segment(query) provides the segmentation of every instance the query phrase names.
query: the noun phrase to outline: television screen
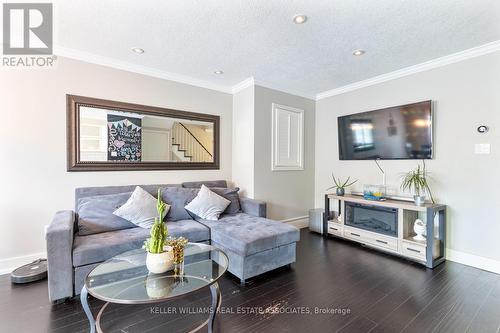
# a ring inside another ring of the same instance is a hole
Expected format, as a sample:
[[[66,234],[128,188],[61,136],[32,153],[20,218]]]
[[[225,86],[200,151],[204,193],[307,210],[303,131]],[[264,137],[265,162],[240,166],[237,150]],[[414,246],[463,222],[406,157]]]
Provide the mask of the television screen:
[[[432,159],[432,104],[430,100],[416,103],[338,117],[339,153],[341,160],[391,159]]]

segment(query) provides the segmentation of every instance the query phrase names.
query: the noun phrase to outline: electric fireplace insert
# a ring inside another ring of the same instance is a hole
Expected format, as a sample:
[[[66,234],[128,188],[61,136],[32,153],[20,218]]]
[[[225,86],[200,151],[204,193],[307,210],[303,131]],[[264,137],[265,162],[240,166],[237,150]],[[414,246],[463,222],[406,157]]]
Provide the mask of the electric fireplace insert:
[[[390,236],[397,237],[398,233],[398,210],[394,208],[388,208],[355,203],[349,202],[345,202],[345,223],[346,225]]]

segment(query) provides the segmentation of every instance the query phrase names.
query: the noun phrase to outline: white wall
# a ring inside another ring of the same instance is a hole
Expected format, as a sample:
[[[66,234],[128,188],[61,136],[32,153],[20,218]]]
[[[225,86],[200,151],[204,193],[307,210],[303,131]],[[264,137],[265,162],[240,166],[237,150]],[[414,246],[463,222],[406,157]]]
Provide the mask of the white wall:
[[[435,159],[426,163],[435,180],[431,186],[438,201],[448,205],[447,239],[450,255],[464,258],[474,265],[474,260],[481,260],[500,267],[500,249],[498,242],[500,231],[500,174],[500,53],[498,52],[461,62],[340,95],[318,100],[316,107],[316,152],[315,205],[322,208],[325,189],[331,185],[330,173],[334,171],[337,176],[344,177],[351,176],[359,179],[359,185],[354,188],[360,191],[362,183],[380,183],[381,177],[373,161],[338,161],[337,116],[430,99],[435,102],[434,127]],[[382,161],[381,165],[386,169],[388,184],[395,189],[399,188],[400,174],[416,166],[417,161]],[[474,143],[491,143],[491,155],[474,155]],[[491,131],[486,134],[477,134],[476,127],[482,124],[490,125]]]
[[[252,85],[233,95],[233,108],[232,135],[233,139],[232,156],[232,178],[236,186],[240,187],[242,195],[250,198],[254,198],[254,90],[254,86]]]
[[[267,212],[269,218],[280,220],[302,217],[308,215],[308,210],[314,207],[313,199],[314,195],[314,138],[315,116],[315,101],[308,99],[255,85],[255,146],[254,150],[255,158],[254,162],[255,174],[255,197],[267,202]],[[272,129],[272,103],[284,105],[304,110],[304,170],[298,171],[271,171]]]
[[[0,198],[1,225],[0,240],[0,271],[30,259],[29,254],[40,255],[45,251],[44,226],[48,224],[57,210],[73,209],[74,187],[127,184],[174,183],[191,180],[208,179],[231,179],[231,152],[232,96],[228,94],[77,61],[59,58],[57,69],[31,70],[3,70],[0,75],[0,137],[3,147],[0,168],[1,185]],[[220,170],[190,171],[85,172],[66,172],[66,94],[71,94],[220,115],[221,119],[220,156]]]

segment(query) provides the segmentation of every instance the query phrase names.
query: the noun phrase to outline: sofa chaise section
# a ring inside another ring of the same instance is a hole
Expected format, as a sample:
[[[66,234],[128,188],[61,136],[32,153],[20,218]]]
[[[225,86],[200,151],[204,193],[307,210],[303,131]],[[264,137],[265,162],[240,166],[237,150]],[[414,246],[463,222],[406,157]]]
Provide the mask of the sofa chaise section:
[[[245,213],[223,216],[219,221],[211,221],[200,219],[196,220],[210,228],[211,240],[211,244],[225,251],[229,258],[229,271],[240,279],[241,283],[244,284],[246,279],[259,275],[263,273],[295,262],[295,244],[299,241],[300,235],[299,230],[295,227],[259,216],[252,215]]]

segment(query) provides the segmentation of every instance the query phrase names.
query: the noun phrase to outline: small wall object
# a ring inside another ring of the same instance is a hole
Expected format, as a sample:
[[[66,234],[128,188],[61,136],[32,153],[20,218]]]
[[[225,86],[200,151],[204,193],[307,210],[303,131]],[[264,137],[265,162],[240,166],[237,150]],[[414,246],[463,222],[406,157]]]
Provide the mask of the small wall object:
[[[414,223],[414,225],[413,229],[416,234],[417,235],[413,237],[414,240],[421,241],[425,241],[426,239],[424,236],[425,230],[426,232],[426,227],[425,223],[421,220],[420,219],[416,219]]]
[[[478,125],[477,131],[482,134],[487,133],[489,131],[489,127],[485,125],[480,125],[479,127]]]
[[[386,187],[382,185],[363,185],[363,195],[364,199],[369,200],[381,201],[386,199]]]

